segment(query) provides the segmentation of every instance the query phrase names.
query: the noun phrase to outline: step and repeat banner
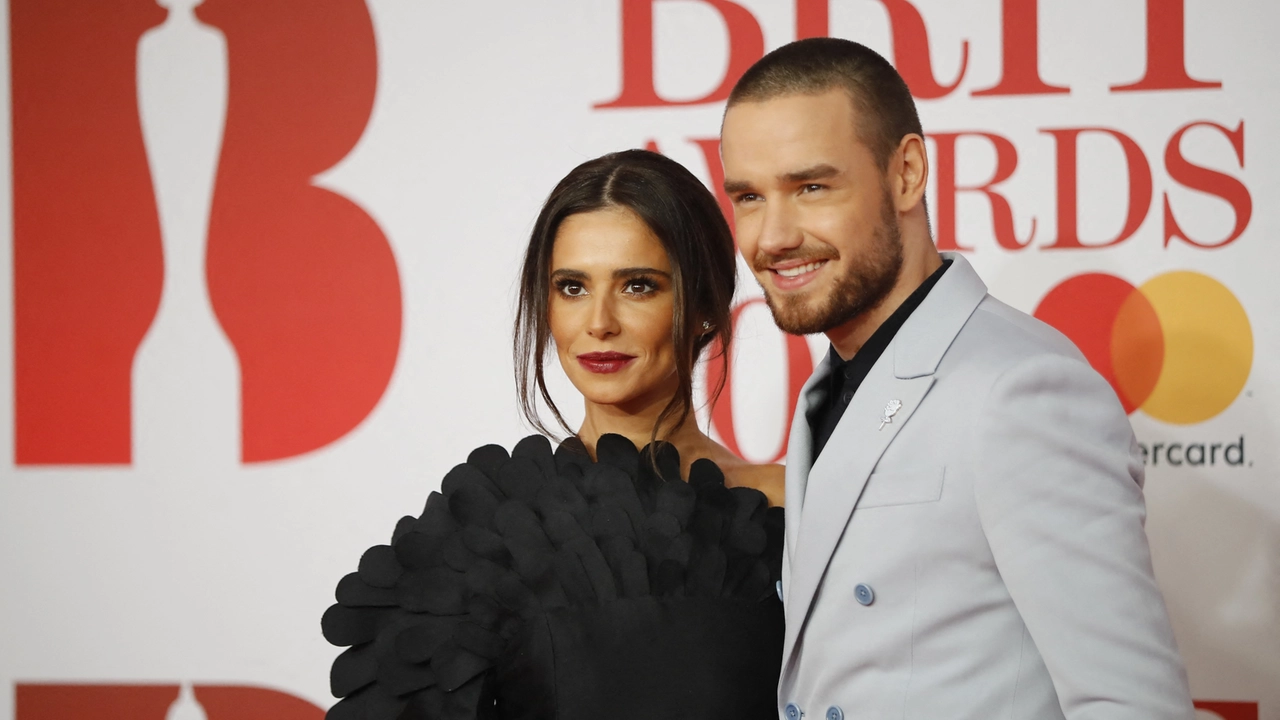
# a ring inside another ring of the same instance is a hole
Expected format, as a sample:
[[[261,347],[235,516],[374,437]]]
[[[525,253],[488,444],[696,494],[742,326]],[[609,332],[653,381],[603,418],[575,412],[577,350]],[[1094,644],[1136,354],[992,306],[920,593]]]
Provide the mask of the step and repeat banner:
[[[1147,458],[1148,527],[1154,558],[1202,720],[1280,720],[1280,278],[1280,138],[1275,131],[1280,105],[1280,6],[1258,0],[497,0],[7,0],[0,239],[0,430],[0,720],[319,719],[329,704],[327,669],[338,652],[321,639],[318,622],[340,577],[405,514],[417,514],[446,471],[482,443],[512,445],[529,431],[518,418],[509,345],[518,263],[542,199],[573,165],[611,150],[648,146],[680,161],[715,189],[722,183],[717,132],[733,80],[766,51],[800,37],[830,35],[863,41],[894,61],[917,97],[931,152],[930,216],[939,248],[966,254],[996,296],[1059,327],[1075,341],[1122,398]],[[779,461],[794,397],[826,343],[778,333],[745,266],[741,264],[734,363],[722,403],[700,415],[722,442],[751,461]],[[572,387],[560,376],[552,384],[563,409],[578,407]]]

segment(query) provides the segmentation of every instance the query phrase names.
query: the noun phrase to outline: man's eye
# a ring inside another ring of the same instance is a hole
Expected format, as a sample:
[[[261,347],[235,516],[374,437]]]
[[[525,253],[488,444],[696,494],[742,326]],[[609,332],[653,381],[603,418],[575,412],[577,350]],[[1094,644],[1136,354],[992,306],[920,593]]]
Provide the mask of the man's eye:
[[[818,191],[824,189],[824,186],[819,184],[807,184],[802,187],[802,193],[808,193]]]
[[[752,193],[745,193],[737,196],[736,201],[739,204],[743,204],[753,202],[759,200],[759,195]]]

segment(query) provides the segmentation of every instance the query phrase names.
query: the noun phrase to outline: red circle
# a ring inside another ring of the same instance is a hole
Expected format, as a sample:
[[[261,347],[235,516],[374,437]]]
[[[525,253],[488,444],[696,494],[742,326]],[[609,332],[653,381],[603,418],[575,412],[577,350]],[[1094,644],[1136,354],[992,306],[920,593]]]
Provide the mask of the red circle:
[[[1161,337],[1156,341],[1162,352],[1158,357],[1145,352],[1140,361],[1130,360],[1128,336],[1131,328],[1140,327],[1144,332],[1141,348],[1148,349],[1152,326],[1159,336],[1159,323],[1154,311],[1139,290],[1123,279],[1105,273],[1089,273],[1068,278],[1049,291],[1034,311],[1034,316],[1059,330],[1075,343],[1092,366],[1103,376],[1116,392],[1126,412],[1131,413],[1143,403],[1151,392],[1163,361]],[[1123,379],[1117,376],[1117,359],[1122,370]],[[1140,364],[1142,372],[1134,372]],[[1117,319],[1124,321],[1118,326]]]

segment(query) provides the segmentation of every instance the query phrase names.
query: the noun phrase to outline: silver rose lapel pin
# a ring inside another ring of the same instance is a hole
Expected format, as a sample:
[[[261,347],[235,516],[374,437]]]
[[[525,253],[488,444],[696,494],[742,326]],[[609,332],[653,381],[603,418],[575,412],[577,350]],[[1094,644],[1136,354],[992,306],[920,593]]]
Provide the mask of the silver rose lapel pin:
[[[880,425],[878,429],[882,430],[885,425],[892,423],[892,419],[899,411],[903,406],[902,402],[897,399],[891,399],[886,405],[883,412]]]

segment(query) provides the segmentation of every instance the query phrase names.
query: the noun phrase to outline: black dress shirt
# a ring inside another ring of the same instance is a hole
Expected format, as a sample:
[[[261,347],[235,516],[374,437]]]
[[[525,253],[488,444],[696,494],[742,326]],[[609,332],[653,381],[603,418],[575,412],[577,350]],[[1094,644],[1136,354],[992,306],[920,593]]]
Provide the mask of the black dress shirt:
[[[936,284],[952,261],[944,260],[943,265],[934,272],[886,319],[851,359],[843,360],[832,345],[829,352],[831,370],[826,380],[827,394],[823,401],[808,410],[806,417],[811,429],[813,440],[812,460],[816,461],[864,379],[899,330]]]

